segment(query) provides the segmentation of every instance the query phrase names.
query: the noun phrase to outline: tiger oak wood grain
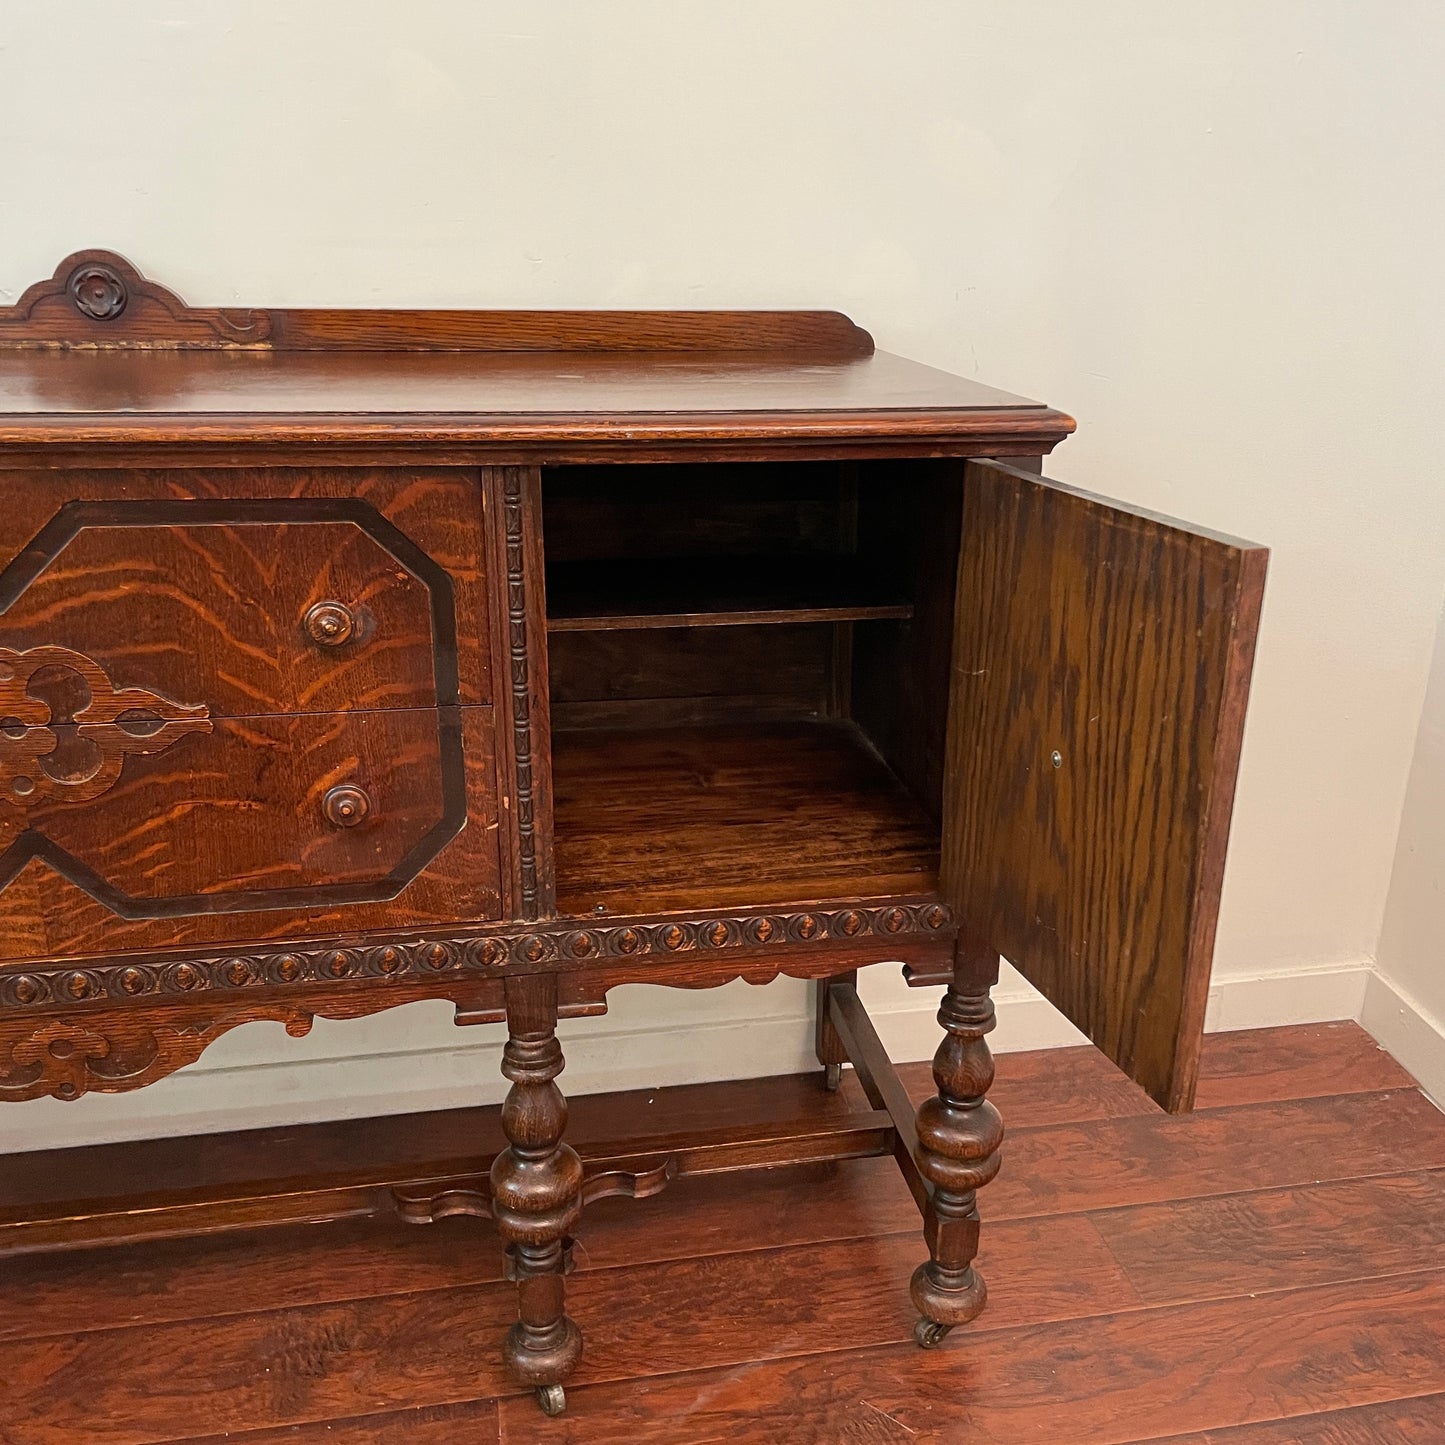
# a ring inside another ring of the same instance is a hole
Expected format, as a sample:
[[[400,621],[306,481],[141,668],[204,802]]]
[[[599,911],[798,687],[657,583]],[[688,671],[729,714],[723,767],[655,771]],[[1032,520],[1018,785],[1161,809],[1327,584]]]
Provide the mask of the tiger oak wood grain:
[[[282,468],[30,471],[8,475],[0,536],[0,629],[7,648],[65,645],[96,661],[117,686],[143,686],[183,704],[204,704],[213,717],[487,703],[492,695],[480,481],[476,471],[433,467],[344,469],[294,466]],[[332,600],[356,614],[355,633],[336,646],[316,642],[303,625],[309,609]],[[443,613],[447,635],[435,635],[433,604]],[[416,574],[425,560],[433,575]]]
[[[500,914],[492,708],[469,708],[224,719],[153,757],[134,757],[110,791],[80,807],[59,803],[24,814],[0,806],[0,840],[24,843],[20,827],[39,831],[53,850],[23,864],[20,890],[0,890],[0,960],[85,955],[233,939],[262,939],[337,928],[497,918]],[[362,787],[372,802],[366,817],[354,827],[335,826],[323,813],[325,794],[341,785]],[[449,716],[459,744],[447,744],[438,719]],[[69,858],[85,870],[77,882],[63,873]],[[122,896],[111,905],[101,885]],[[436,848],[429,862],[413,850]],[[458,753],[462,777],[450,777]],[[349,886],[356,903],[337,896]]]
[[[1155,1099],[1171,1111],[1188,1108],[1194,1093],[1220,885],[1267,554],[1262,549],[1060,487],[1018,470],[978,461],[967,468],[958,588],[960,631],[946,754],[953,783],[944,830],[943,888],[969,932],[1004,955]]]

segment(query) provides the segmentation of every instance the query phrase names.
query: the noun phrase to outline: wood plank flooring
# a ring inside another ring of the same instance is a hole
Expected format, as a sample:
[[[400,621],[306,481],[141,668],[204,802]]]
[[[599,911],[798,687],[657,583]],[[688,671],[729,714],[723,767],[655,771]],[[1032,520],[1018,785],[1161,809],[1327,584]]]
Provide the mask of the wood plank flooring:
[[[0,1441],[7,1445],[141,1445],[347,1441],[367,1445],[552,1445],[910,1445],[1039,1442],[1043,1445],[1441,1445],[1445,1440],[1445,1119],[1355,1024],[1211,1035],[1195,1114],[1166,1118],[1091,1049],[1001,1056],[995,1095],[1010,1130],[1002,1176],[981,1195],[989,1310],[933,1353],[915,1348],[905,1281],[922,1254],[915,1207],[889,1159],[682,1180],[654,1200],[603,1200],[584,1217],[569,1294],[587,1347],[563,1419],[547,1420],[502,1377],[496,1344],[516,1309],[490,1225],[465,1219],[421,1229],[372,1219],[0,1259]],[[80,1186],[99,1199],[144,1182],[196,1186],[278,1172],[279,1147],[340,1172],[359,1163],[463,1155],[495,1127],[495,1110],[469,1112],[0,1159],[0,1214]],[[648,1110],[659,1128],[860,1102],[851,1079],[841,1101],[822,1097],[812,1077],[662,1091]],[[577,1101],[578,1130],[603,1138],[639,1106],[637,1095]],[[915,1095],[930,1087],[926,1065],[901,1071]]]

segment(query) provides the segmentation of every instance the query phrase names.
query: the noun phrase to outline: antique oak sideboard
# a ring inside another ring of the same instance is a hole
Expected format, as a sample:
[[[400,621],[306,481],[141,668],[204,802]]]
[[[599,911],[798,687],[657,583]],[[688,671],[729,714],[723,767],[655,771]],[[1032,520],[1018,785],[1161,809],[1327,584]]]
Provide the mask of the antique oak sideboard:
[[[1042,459],[1074,426],[1061,412],[887,355],[839,314],[193,309],[107,251],[74,254],[0,317],[0,1100],[136,1089],[193,1062],[216,1036],[251,1020],[281,1020],[290,1032],[427,998],[454,1002],[458,1023],[505,1022],[506,1150],[442,1177],[402,1180],[365,1198],[419,1222],[465,1212],[493,1215],[519,1288],[519,1319],[502,1345],[510,1370],[554,1414],[583,1344],[563,1305],[572,1234],[588,1199],[652,1192],[680,1173],[892,1152],[920,1206],[927,1249],[910,1287],[924,1347],[983,1309],[975,1192],[996,1174],[1003,1125],[990,1102],[990,988],[1006,956],[1167,1110],[1188,1109],[1194,1091],[1223,862],[1265,565],[1264,550],[1043,480]],[[565,1140],[558,1019],[604,1011],[609,988],[635,982],[701,987],[782,975],[815,980],[821,1086],[852,1062],[873,1107],[842,1122],[728,1131],[578,1154]],[[911,984],[944,988],[935,1095],[914,1114],[858,998],[857,969],[902,961]],[[175,1230],[329,1214],[299,1194],[271,1209],[150,1210]],[[55,1242],[10,1220],[0,1245]]]

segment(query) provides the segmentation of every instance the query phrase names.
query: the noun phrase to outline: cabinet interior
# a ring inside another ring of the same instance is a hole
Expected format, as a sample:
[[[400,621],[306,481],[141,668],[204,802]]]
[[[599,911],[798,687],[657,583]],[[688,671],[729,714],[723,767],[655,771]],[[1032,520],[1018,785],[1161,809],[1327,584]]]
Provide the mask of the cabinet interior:
[[[543,497],[558,905],[563,914],[592,915],[793,903],[929,892],[936,887],[962,477],[960,461],[889,461],[575,466],[544,469]]]

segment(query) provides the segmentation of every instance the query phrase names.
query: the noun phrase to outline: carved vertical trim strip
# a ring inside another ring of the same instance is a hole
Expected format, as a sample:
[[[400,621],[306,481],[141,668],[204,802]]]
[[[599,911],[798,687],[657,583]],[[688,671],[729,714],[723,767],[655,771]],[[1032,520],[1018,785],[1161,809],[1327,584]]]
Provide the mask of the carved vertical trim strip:
[[[518,860],[521,883],[521,914],[526,921],[538,918],[539,907],[528,638],[527,623],[527,585],[521,468],[503,468],[503,508],[507,573],[508,639],[516,789]]]

